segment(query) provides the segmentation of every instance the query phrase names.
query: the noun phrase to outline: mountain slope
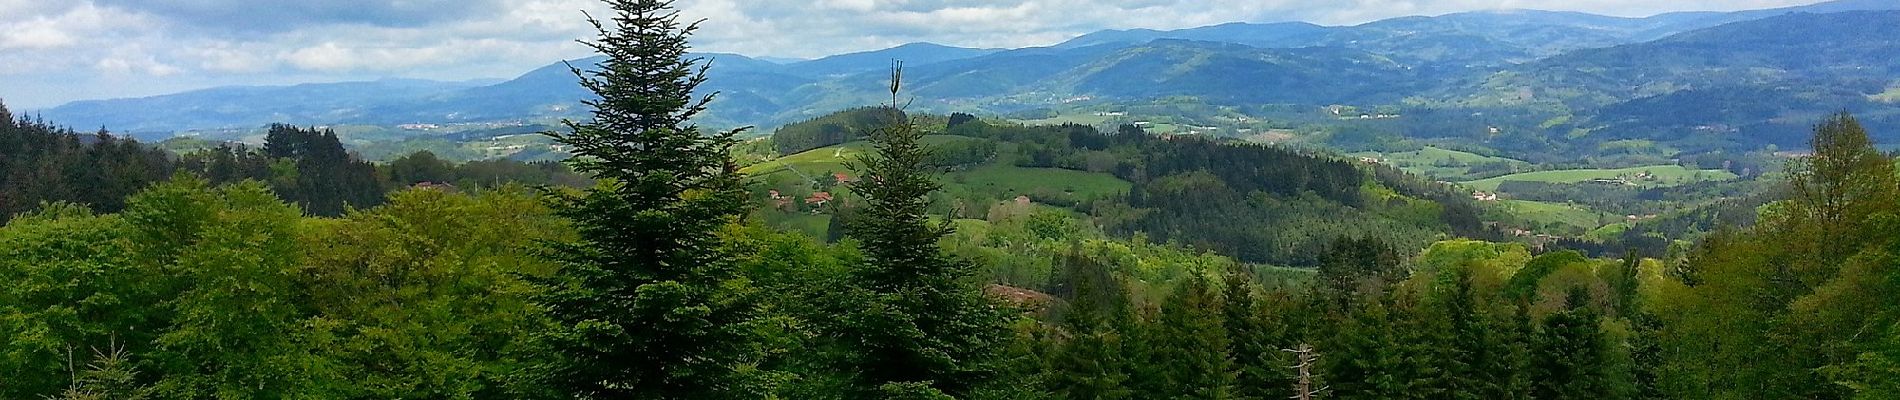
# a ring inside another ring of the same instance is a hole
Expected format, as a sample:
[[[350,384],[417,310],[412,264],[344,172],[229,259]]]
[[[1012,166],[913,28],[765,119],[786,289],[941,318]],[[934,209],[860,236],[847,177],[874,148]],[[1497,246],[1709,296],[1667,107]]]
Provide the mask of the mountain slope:
[[[252,127],[277,122],[299,124],[315,124],[367,118],[374,115],[373,105],[393,102],[416,101],[477,86],[473,83],[389,79],[363,82],[317,83],[286,86],[251,86],[214,88],[153,97],[74,102],[43,111],[40,116],[57,123],[107,128],[124,132],[173,131],[196,128]]]
[[[1150,98],[1170,96],[1197,96],[1212,101],[1227,103],[1264,103],[1321,104],[1349,101],[1369,101],[1378,97],[1391,102],[1412,91],[1410,73],[1405,67],[1386,58],[1359,51],[1339,48],[1263,49],[1222,43],[1163,40],[1120,51],[1066,72],[1051,89],[1067,89],[1072,93],[1115,98]]]
[[[837,55],[787,65],[783,72],[790,74],[811,77],[825,77],[881,70],[889,68],[893,60],[902,60],[908,65],[913,66],[978,57],[999,52],[1001,49],[984,49],[953,47],[929,43],[911,43],[886,49]]]
[[[1477,104],[1547,104],[1581,111],[1592,118],[1583,127],[1622,137],[1677,139],[1689,131],[1723,135],[1719,140],[1797,145],[1806,123],[1827,112],[1854,110],[1872,125],[1885,126],[1895,113],[1895,105],[1873,101],[1871,97],[1888,89],[1900,74],[1900,41],[1900,11],[1855,11],[1824,14],[1798,13],[1687,32],[1651,42],[1572,52],[1488,76],[1481,84],[1465,86],[1464,101]]]
[[[1422,67],[1455,73],[1463,67],[1484,67],[1522,63],[1571,51],[1643,42],[1693,30],[1796,13],[1831,13],[1864,10],[1900,10],[1900,2],[1881,0],[1840,0],[1804,6],[1732,12],[1689,12],[1664,14],[1643,18],[1616,17],[1584,13],[1529,10],[1498,10],[1465,12],[1433,16],[1398,17],[1351,26],[1322,26],[1304,23],[1236,23],[1167,31],[1147,30],[1108,30],[1091,33],[1054,46],[1068,48],[1110,44],[1133,45],[1166,39],[1212,41],[1270,48],[1296,48],[1321,46],[1344,47],[1378,54]]]
[[[473,88],[415,104],[393,105],[387,108],[388,114],[414,120],[478,120],[532,117],[565,117],[581,115],[582,101],[592,95],[580,86],[568,63],[556,63],[530,72],[512,80],[495,85]],[[716,120],[717,125],[727,125],[724,120],[750,120],[767,116],[783,106],[770,100],[782,96],[783,92],[807,83],[812,80],[776,72],[780,65],[732,54],[694,54],[712,64],[708,82],[700,88],[702,93],[719,92],[718,108],[706,117]],[[589,68],[603,59],[595,57],[570,62],[575,67]]]
[[[1862,11],[1827,14],[1793,14],[1693,31],[1650,42],[1606,48],[1582,50],[1531,63],[1491,77],[1489,86],[1514,93],[1521,88],[1567,88],[1581,93],[1560,98],[1574,105],[1591,106],[1668,93],[1685,88],[1782,84],[1805,81],[1846,84],[1884,83],[1900,71],[1900,43],[1890,39],[1900,34],[1900,11]]]

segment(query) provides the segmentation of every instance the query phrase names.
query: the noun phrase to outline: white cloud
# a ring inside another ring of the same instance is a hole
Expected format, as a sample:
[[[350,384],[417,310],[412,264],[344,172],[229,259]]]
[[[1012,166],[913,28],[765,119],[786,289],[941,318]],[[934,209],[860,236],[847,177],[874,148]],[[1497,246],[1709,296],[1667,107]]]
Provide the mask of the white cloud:
[[[371,79],[382,77],[457,79],[508,77],[560,59],[585,56],[589,50],[573,41],[593,36],[580,11],[607,18],[597,0],[353,0],[289,2],[245,0],[0,0],[9,17],[0,19],[0,98],[41,107],[78,99],[162,94],[182,87]],[[958,0],[681,0],[676,4],[685,20],[707,19],[694,38],[695,50],[806,58],[925,41],[968,47],[1016,47],[1050,45],[1094,30],[1133,28],[1173,29],[1239,21],[1260,22],[1300,20],[1329,24],[1352,24],[1401,15],[1428,15],[1480,9],[1525,8],[1583,11],[1619,15],[1644,15],[1674,10],[1767,8],[1819,0],[1372,0]]]

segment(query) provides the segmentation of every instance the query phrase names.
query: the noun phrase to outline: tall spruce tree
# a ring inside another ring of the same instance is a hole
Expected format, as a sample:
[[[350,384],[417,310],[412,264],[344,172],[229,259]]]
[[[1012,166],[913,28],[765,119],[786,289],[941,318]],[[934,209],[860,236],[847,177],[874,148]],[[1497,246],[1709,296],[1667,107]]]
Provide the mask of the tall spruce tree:
[[[1581,288],[1571,288],[1566,297],[1566,309],[1545,317],[1533,343],[1530,373],[1533,383],[1532,398],[1549,399],[1619,398],[1610,379],[1611,362],[1605,337],[1600,327],[1599,313],[1588,305],[1588,294]]]
[[[1527,397],[1529,383],[1523,373],[1525,346],[1511,321],[1491,313],[1474,286],[1472,266],[1461,265],[1441,271],[1437,285],[1440,297],[1436,305],[1437,311],[1443,313],[1448,325],[1447,329],[1454,341],[1440,344],[1450,350],[1445,365],[1450,380],[1447,398],[1462,399],[1514,399]]]
[[[666,0],[613,0],[611,25],[588,16],[600,36],[586,43],[607,57],[591,70],[572,67],[584,86],[600,98],[585,102],[594,109],[591,120],[566,123],[573,133],[548,133],[558,142],[574,149],[573,168],[603,181],[581,195],[552,194],[560,214],[572,220],[581,237],[576,243],[550,243],[550,256],[564,265],[539,299],[557,325],[544,338],[559,355],[548,371],[553,387],[577,398],[764,398],[778,375],[755,368],[764,356],[756,324],[764,322],[753,289],[736,272],[732,256],[722,249],[716,233],[746,210],[741,178],[729,154],[736,130],[705,135],[690,121],[713,97],[695,95],[692,90],[705,81],[707,66],[687,57],[688,39],[697,24],[682,25]]]
[[[888,125],[867,135],[876,150],[851,165],[861,179],[849,187],[865,200],[856,220],[847,226],[849,236],[861,241],[866,259],[849,275],[855,293],[838,297],[846,311],[837,330],[850,355],[842,366],[852,374],[846,396],[868,398],[932,398],[967,396],[994,377],[994,361],[1008,333],[1008,313],[984,293],[974,277],[976,265],[944,255],[937,242],[952,231],[948,221],[932,223],[926,214],[932,192],[939,188],[926,164],[930,152],[921,141],[924,134],[895,105],[902,81],[901,66],[894,68],[890,87],[893,99]]]
[[[1218,294],[1205,277],[1191,277],[1165,301],[1156,317],[1142,333],[1150,335],[1145,341],[1148,346],[1144,368],[1152,368],[1152,373],[1146,375],[1147,381],[1136,387],[1146,392],[1138,394],[1142,398],[1233,399],[1236,373],[1229,352],[1229,340],[1222,314],[1222,305]]]
[[[1099,399],[1108,400],[1133,398],[1134,392],[1127,387],[1130,378],[1128,353],[1123,332],[1129,319],[1129,305],[1124,286],[1102,262],[1082,253],[1080,248],[1073,248],[1063,255],[1066,283],[1071,293],[1061,315],[1061,326],[1067,334],[1058,341],[1052,341],[1054,347],[1048,361],[1050,372],[1047,382],[1053,396],[1064,399]]]
[[[1251,273],[1238,267],[1226,275],[1222,311],[1229,339],[1229,350],[1235,372],[1235,397],[1247,399],[1282,399],[1290,388],[1294,387],[1297,377],[1293,370],[1287,367],[1298,362],[1294,354],[1283,350],[1294,347],[1297,341],[1288,320],[1297,317],[1286,312],[1291,310],[1283,305],[1290,302],[1276,301],[1271,303],[1256,296]]]

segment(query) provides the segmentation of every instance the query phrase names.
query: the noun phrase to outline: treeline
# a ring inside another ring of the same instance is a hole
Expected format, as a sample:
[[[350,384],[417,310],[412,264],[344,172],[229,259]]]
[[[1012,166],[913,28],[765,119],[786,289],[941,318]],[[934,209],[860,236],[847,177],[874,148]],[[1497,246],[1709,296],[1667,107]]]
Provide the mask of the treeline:
[[[1109,135],[1082,125],[1022,126],[963,121],[944,130],[948,134],[984,138],[1014,145],[1016,166],[1057,168],[1107,173],[1134,184],[1127,196],[1074,203],[1065,198],[1030,195],[1034,200],[1073,207],[1089,214],[1108,232],[1126,238],[1142,235],[1159,242],[1174,242],[1235,257],[1246,262],[1301,266],[1317,265],[1317,254],[1311,251],[1339,237],[1371,237],[1410,248],[1420,248],[1451,233],[1486,238],[1474,203],[1447,187],[1404,177],[1402,171],[1369,171],[1347,161],[1276,147],[1188,136],[1160,137],[1128,125]],[[1383,184],[1395,191],[1367,190]]]
[[[127,208],[116,214],[96,214],[81,206],[63,202],[23,215],[0,228],[0,278],[10,283],[0,290],[1,369],[8,372],[0,387],[0,398],[119,399],[154,398],[279,398],[299,396],[330,398],[515,397],[533,351],[520,340],[544,322],[527,299],[523,276],[548,275],[554,265],[533,255],[520,243],[571,238],[573,234],[528,190],[506,189],[470,195],[430,189],[399,192],[377,206],[339,219],[305,218],[299,207],[279,199],[262,182],[250,181],[215,187],[200,179],[186,176],[150,187],[127,200]]]
[[[1125,265],[1089,254],[1071,253],[1062,261],[1070,291],[1032,335],[1038,339],[1026,369],[1053,399],[1209,398],[1262,399],[1293,397],[1302,390],[1331,399],[1529,398],[1533,399],[1656,398],[1643,358],[1657,355],[1644,336],[1648,318],[1638,300],[1641,281],[1654,281],[1640,261],[1604,262],[1565,252],[1533,257],[1523,245],[1460,241],[1440,243],[1414,259],[1374,240],[1339,240],[1325,250],[1317,278],[1306,284],[1263,283],[1244,271],[1199,271],[1157,303],[1130,299]],[[1301,374],[1300,348],[1316,356]]]
[[[35,209],[42,203],[62,201],[88,204],[101,211],[116,211],[123,208],[127,197],[153,182],[167,178],[173,168],[173,160],[162,151],[144,146],[133,140],[112,135],[103,131],[93,134],[82,134],[39,121],[15,117],[0,103],[0,223],[12,215]]]
[[[813,149],[841,144],[861,139],[871,130],[894,122],[893,115],[904,117],[903,112],[892,107],[863,107],[843,111],[805,121],[797,122],[780,127],[772,134],[772,141],[779,155],[789,155]]]
[[[299,205],[305,213],[336,217],[351,208],[367,208],[380,204],[387,192],[421,183],[492,187],[512,183],[539,185],[586,186],[590,180],[555,162],[524,163],[510,160],[478,161],[456,164],[422,151],[382,165],[371,164],[347,152],[333,131],[282,125],[271,125],[262,148],[230,143],[179,156],[104,131],[84,135],[37,121],[14,118],[0,107],[0,187],[0,221],[50,202],[67,202],[86,206],[96,212],[111,213],[125,208],[125,198],[153,183],[168,179],[177,172],[200,176],[217,185],[253,180],[265,183],[278,195]]]
[[[1296,349],[1311,345],[1310,387],[1343,399],[1530,398],[1675,398],[1732,397],[1887,398],[1899,334],[1894,323],[1900,309],[1882,299],[1897,288],[1890,251],[1900,239],[1882,223],[1895,217],[1894,180],[1887,158],[1866,152],[1822,152],[1818,156],[1858,161],[1796,174],[1796,187],[1860,181],[1778,203],[1758,228],[1721,233],[1679,261],[1590,259],[1569,251],[1535,255],[1524,245],[1461,241],[1439,242],[1417,256],[1376,240],[1336,240],[1320,248],[1317,273],[1297,280],[1215,258],[1146,255],[1111,242],[1061,244],[1075,235],[1063,220],[1026,215],[1016,228],[990,230],[996,242],[1022,243],[1021,234],[1046,239],[1042,248],[1054,274],[1042,298],[1031,291],[1016,300],[1030,310],[1014,326],[986,325],[998,353],[983,364],[955,364],[984,371],[959,398],[1272,398],[1289,396],[1299,388]],[[588,229],[522,188],[464,193],[423,189],[399,192],[382,205],[341,219],[303,217],[255,180],[219,187],[187,177],[132,195],[124,212],[108,216],[64,204],[29,213],[0,230],[0,313],[7,346],[0,367],[11,372],[0,397],[27,398],[68,393],[159,398],[312,396],[342,398],[457,397],[554,398],[572,394],[545,376],[560,355],[542,340],[573,340],[547,310],[549,282],[570,282],[575,264],[541,257],[530,243],[587,243]],[[859,352],[867,350],[839,340],[867,335],[855,323],[885,329],[897,314],[864,314],[873,275],[867,265],[867,245],[824,245],[797,235],[722,223],[717,236],[738,291],[763,312],[733,324],[770,333],[751,343],[773,343],[758,364],[757,390],[798,398],[890,398],[861,384]]]
[[[1693,249],[1683,262],[1670,269],[1675,283],[1661,297],[1663,312],[1657,314],[1665,329],[1658,342],[1671,353],[1659,366],[1658,384],[1671,393],[1705,393],[1716,398],[1890,398],[1900,394],[1895,378],[1900,372],[1900,304],[1891,301],[1900,288],[1900,263],[1893,255],[1900,246],[1900,232],[1893,223],[1900,214],[1900,189],[1892,159],[1874,148],[1867,132],[1851,117],[1841,113],[1820,123],[1810,144],[1815,153],[1794,163],[1786,174],[1786,199],[1759,207],[1757,223],[1748,229],[1718,229]]]
[[[369,163],[346,151],[334,131],[277,124],[270,127],[261,148],[227,144],[181,157],[181,167],[219,184],[256,180],[268,183],[278,195],[301,206],[307,213],[323,216],[340,216],[349,208],[367,208],[380,204],[386,192],[419,184],[470,187],[492,187],[512,183],[537,185],[585,186],[590,181],[557,162],[524,163],[512,160],[484,160],[457,164],[439,158],[427,151],[416,152],[381,165]]]

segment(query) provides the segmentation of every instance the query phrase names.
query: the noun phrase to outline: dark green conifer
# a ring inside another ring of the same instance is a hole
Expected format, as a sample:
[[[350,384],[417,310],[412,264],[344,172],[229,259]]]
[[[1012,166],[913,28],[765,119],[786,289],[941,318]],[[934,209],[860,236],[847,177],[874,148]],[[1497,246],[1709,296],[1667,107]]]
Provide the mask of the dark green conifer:
[[[937,242],[952,231],[948,221],[933,222],[926,214],[931,202],[929,195],[940,187],[925,164],[930,151],[920,141],[925,134],[895,107],[888,108],[889,123],[866,135],[876,150],[851,166],[860,179],[849,187],[864,199],[855,221],[847,226],[848,236],[861,242],[866,258],[850,275],[853,293],[841,295],[838,306],[845,310],[837,332],[843,339],[848,356],[841,368],[852,376],[848,396],[867,398],[932,398],[968,395],[994,378],[998,352],[1007,337],[1008,312],[993,302],[973,277],[977,266],[945,255]],[[891,86],[894,107],[902,79],[901,68],[893,70]]]
[[[1139,386],[1142,391],[1138,398],[1228,399],[1234,396],[1235,373],[1232,361],[1228,354],[1229,340],[1222,316],[1222,307],[1219,297],[1206,279],[1198,276],[1189,279],[1166,300],[1155,318],[1143,332],[1149,336],[1144,342],[1148,347],[1141,368],[1151,369]]]
[[[603,181],[582,195],[554,194],[561,215],[572,220],[581,237],[577,243],[552,244],[550,254],[564,265],[539,299],[558,325],[544,337],[559,357],[548,372],[553,387],[577,398],[763,398],[778,375],[756,369],[764,356],[756,324],[763,320],[752,289],[736,272],[732,256],[722,249],[716,233],[747,208],[739,174],[729,155],[735,132],[704,134],[690,121],[712,98],[693,95],[694,88],[705,80],[706,66],[686,57],[693,24],[682,25],[666,0],[608,0],[614,14],[607,23],[590,17],[600,36],[588,44],[607,57],[593,70],[574,69],[582,84],[600,98],[586,102],[594,109],[591,120],[566,123],[574,132],[548,134],[576,154],[572,166]]]

